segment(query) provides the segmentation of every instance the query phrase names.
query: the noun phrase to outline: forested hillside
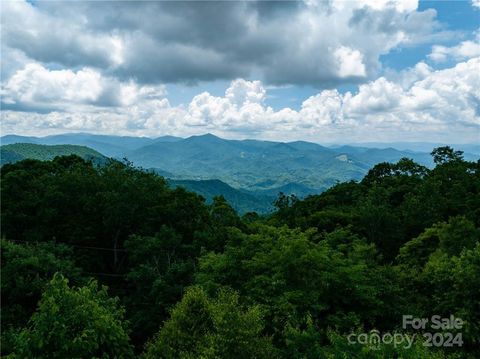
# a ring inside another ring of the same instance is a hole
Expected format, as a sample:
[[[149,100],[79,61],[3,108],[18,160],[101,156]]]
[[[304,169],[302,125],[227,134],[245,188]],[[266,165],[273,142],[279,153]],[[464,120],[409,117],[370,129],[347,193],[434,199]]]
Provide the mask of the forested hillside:
[[[114,160],[98,166],[77,156],[58,157],[50,161],[24,160],[1,167],[1,231],[2,355],[11,358],[266,358],[365,358],[479,358],[480,352],[480,162],[464,161],[462,153],[445,146],[431,152],[435,167],[431,169],[407,159],[375,165],[361,181],[338,183],[321,194],[300,200],[293,196],[278,196],[275,212],[265,217],[250,212],[240,217],[223,197],[214,197],[209,205],[199,196],[180,187],[172,188],[163,177]],[[454,316],[462,319],[461,344],[447,347],[424,346],[422,331],[402,327],[402,316],[406,313],[421,318]],[[410,348],[390,343],[350,343],[349,334],[372,332],[416,335]]]
[[[30,143],[17,143],[0,146],[0,164],[2,165],[6,163],[14,163],[24,159],[51,160],[58,156],[72,155],[76,155],[84,159],[100,162],[104,162],[105,158],[102,154],[90,148],[84,146],[70,145],[42,145]]]
[[[209,134],[184,138],[165,136],[155,138],[99,135],[84,133],[73,133],[40,137],[30,137],[11,135],[0,137],[1,142],[6,145],[18,142],[49,145],[72,145],[87,146],[107,156],[120,160],[127,159],[137,166],[152,170],[169,179],[194,181],[219,180],[236,189],[252,193],[262,202],[266,196],[277,196],[279,192],[295,195],[302,198],[308,195],[319,193],[339,182],[362,179],[373,165],[383,162],[396,162],[404,157],[411,158],[418,163],[431,168],[434,164],[428,152],[434,147],[428,144],[411,144],[415,148],[420,148],[423,152],[411,151],[408,143],[398,144],[396,149],[382,142],[375,148],[360,146],[332,146],[328,147],[305,141],[283,142],[252,140],[229,140]],[[478,146],[470,145],[461,147],[471,151],[464,154],[465,160],[476,161],[479,157]],[[199,193],[209,192],[209,183],[195,183],[197,188],[204,184]],[[242,207],[251,209],[253,206],[243,203]]]

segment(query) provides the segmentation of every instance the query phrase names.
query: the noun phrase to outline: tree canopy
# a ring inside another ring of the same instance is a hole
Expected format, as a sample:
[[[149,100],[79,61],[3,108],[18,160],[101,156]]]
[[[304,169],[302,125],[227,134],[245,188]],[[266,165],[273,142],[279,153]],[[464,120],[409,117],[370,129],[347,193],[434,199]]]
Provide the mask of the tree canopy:
[[[375,165],[361,181],[339,183],[320,194],[301,199],[281,194],[275,203],[277,210],[268,216],[249,212],[241,218],[223,197],[215,197],[209,205],[198,195],[181,188],[171,189],[160,175],[136,167],[126,161],[106,160],[100,164],[74,156],[57,157],[51,161],[24,160],[1,167],[1,222],[2,356],[14,358],[308,358],[476,358],[480,356],[480,304],[480,162],[466,162],[460,152],[446,146],[432,150],[435,168],[427,168],[408,159]],[[404,313],[427,319],[433,315],[462,318],[462,346],[437,348],[426,346],[421,334],[401,327]],[[349,333],[383,333],[418,334],[409,350],[383,343],[377,347],[347,341]]]

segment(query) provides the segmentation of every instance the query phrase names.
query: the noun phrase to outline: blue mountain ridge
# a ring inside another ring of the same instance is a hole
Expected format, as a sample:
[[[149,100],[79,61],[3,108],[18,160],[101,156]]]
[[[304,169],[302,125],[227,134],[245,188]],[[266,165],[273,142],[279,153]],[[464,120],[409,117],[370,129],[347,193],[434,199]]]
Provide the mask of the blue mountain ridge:
[[[423,148],[428,151],[400,150],[386,144],[382,149],[369,146],[338,145],[326,147],[319,144],[305,141],[283,142],[252,140],[228,140],[209,134],[184,138],[169,136],[163,136],[156,138],[125,136],[114,136],[83,133],[71,133],[41,137],[34,137],[11,135],[0,137],[2,145],[20,142],[48,145],[77,145],[89,147],[109,157],[120,159],[126,158],[136,166],[152,170],[169,179],[174,186],[182,186],[199,193],[209,200],[215,195],[223,195],[232,202],[236,202],[236,208],[242,211],[253,210],[264,212],[270,210],[272,201],[279,193],[292,194],[302,197],[321,192],[338,182],[361,179],[371,167],[380,162],[395,162],[404,157],[410,158],[419,163],[430,167],[434,164],[429,153],[433,148],[425,144]],[[466,153],[465,158],[469,160],[477,160],[479,156],[474,154]],[[408,144],[402,143],[404,149]],[[469,148],[476,149],[472,144]]]

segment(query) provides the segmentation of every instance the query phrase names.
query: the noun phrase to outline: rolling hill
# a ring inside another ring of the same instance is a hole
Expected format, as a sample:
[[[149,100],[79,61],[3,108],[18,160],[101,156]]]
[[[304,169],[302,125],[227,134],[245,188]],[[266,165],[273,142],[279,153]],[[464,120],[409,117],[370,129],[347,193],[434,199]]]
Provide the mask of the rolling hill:
[[[0,146],[0,161],[1,165],[8,163],[13,163],[25,159],[50,160],[58,156],[61,156],[74,154],[86,159],[96,161],[103,161],[107,158],[100,153],[90,148],[84,146],[70,145],[42,145],[30,143],[17,143]]]
[[[383,148],[376,148],[369,144],[362,146],[351,146],[347,145],[326,147],[315,143],[299,141],[285,143],[280,142],[253,140],[226,140],[210,134],[185,138],[166,136],[155,138],[124,136],[111,136],[82,133],[74,133],[42,137],[29,137],[10,135],[1,138],[2,144],[21,142],[25,143],[51,145],[74,145],[87,146],[107,156],[119,159],[126,158],[138,166],[155,171],[165,177],[177,180],[203,181],[217,179],[235,189],[240,189],[256,196],[275,196],[280,192],[295,194],[300,197],[321,192],[338,182],[361,179],[371,167],[380,162],[395,162],[404,157],[410,158],[421,164],[431,167],[433,163],[429,153],[434,147],[427,144],[412,143],[413,148],[423,148],[423,152],[400,148],[408,148],[408,143],[392,144],[392,148],[385,144],[378,144]],[[464,157],[468,160],[478,160],[478,155],[466,153]],[[475,150],[475,145],[465,146],[463,148]],[[15,154],[9,153],[10,158],[16,160]]]
[[[130,152],[127,157],[134,163],[145,168],[159,168],[174,174],[179,179],[194,179],[199,180],[218,179],[234,187],[256,192],[275,194],[281,191],[285,193],[294,193],[302,197],[306,195],[321,192],[338,181],[359,180],[376,163],[386,161],[396,161],[403,157],[409,157],[425,165],[432,165],[430,154],[410,151],[399,151],[393,148],[381,149],[363,148],[348,146],[329,148],[317,144],[300,141],[287,143],[247,140],[227,140],[208,134],[201,136],[195,136],[169,143],[158,141]]]
[[[85,133],[73,133],[71,134],[64,134],[41,137],[32,137],[13,135],[6,135],[1,138],[1,144],[5,145],[17,143],[28,143],[48,145],[76,145],[89,147],[109,157],[124,158],[129,152],[152,143],[159,141],[171,142],[181,139],[173,136],[166,136],[153,139],[145,137],[119,136],[98,135]]]

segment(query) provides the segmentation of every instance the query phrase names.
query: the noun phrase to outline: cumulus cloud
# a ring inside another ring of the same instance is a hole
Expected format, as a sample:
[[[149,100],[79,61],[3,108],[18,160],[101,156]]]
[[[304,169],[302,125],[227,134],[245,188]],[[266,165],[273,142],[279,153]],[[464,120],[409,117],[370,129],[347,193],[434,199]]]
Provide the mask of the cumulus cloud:
[[[478,70],[480,63],[479,57],[459,64],[454,67],[438,71],[424,71],[422,80],[415,81],[405,88],[382,77],[359,87],[359,91],[355,94],[348,92],[340,97],[341,106],[337,102],[333,105],[340,118],[347,118],[363,124],[374,124],[380,122],[387,122],[403,131],[403,125],[417,124],[422,125],[435,124],[431,130],[437,132],[445,131],[450,125],[455,126],[460,123],[464,126],[479,129],[480,121],[478,107],[480,99],[477,86],[480,81]],[[425,70],[425,66],[420,66]]]
[[[428,56],[432,61],[437,62],[443,62],[452,59],[458,61],[475,57],[480,56],[480,30],[477,30],[474,40],[470,40],[464,41],[459,44],[455,46],[449,47],[438,45],[433,46],[431,52]]]
[[[276,110],[265,104],[266,90],[260,81],[234,80],[226,90],[224,96],[214,96],[206,92],[196,95],[187,106],[171,106],[166,98],[156,95],[154,90],[146,88],[134,90],[136,100],[122,106],[101,109],[93,113],[86,111],[77,111],[64,113],[56,111],[45,114],[33,114],[24,112],[2,111],[3,126],[8,131],[39,134],[44,130],[61,132],[77,130],[121,134],[154,135],[171,134],[183,136],[212,132],[225,137],[251,137],[281,140],[291,140],[302,138],[318,142],[386,140],[424,140],[427,136],[430,140],[463,142],[478,140],[480,129],[480,95],[478,90],[480,58],[474,58],[450,68],[435,71],[422,62],[399,75],[405,77],[404,81],[393,82],[383,77],[359,86],[358,91],[341,93],[336,90],[324,90],[306,99],[298,110],[287,108]],[[82,98],[91,101],[91,94],[85,93]],[[73,85],[79,80],[69,75]],[[81,78],[89,78],[88,74],[82,74]]]
[[[2,46],[20,51],[34,62],[70,68],[93,67],[126,81],[132,78],[139,83],[191,83],[221,79],[255,77],[268,84],[307,84],[322,88],[343,83],[365,81],[374,76],[380,68],[379,57],[400,46],[431,40],[431,36],[445,36],[433,10],[417,11],[418,0],[347,1],[337,0],[329,2],[311,0],[304,2],[162,2],[41,2],[9,1],[2,3]]]
[[[231,86],[226,90],[226,98],[230,100],[235,104],[240,105],[248,103],[262,103],[265,99],[266,95],[266,91],[261,82],[259,81],[248,81],[241,79],[232,82]]]
[[[334,56],[338,64],[337,74],[342,78],[355,77],[366,77],[366,71],[365,66],[363,62],[363,55],[357,50],[352,49],[344,46],[341,46],[334,52]]]
[[[29,104],[56,102],[91,103],[100,97],[103,85],[101,80],[101,76],[98,72],[87,69],[80,70],[76,72],[69,70],[64,70],[50,71],[39,64],[32,63],[25,66],[25,68],[16,72],[8,81],[5,85],[3,91],[6,96],[4,100],[5,104],[12,104],[19,102]]]
[[[117,106],[129,105],[143,98],[163,96],[165,91],[163,86],[139,86],[133,82],[123,83],[113,78],[105,77],[98,71],[90,68],[84,68],[77,71],[68,70],[50,70],[37,63],[28,63],[24,68],[17,71],[1,86],[2,102],[4,108],[11,109],[28,109],[34,111],[47,112],[55,110],[67,110],[76,105]]]
[[[405,89],[409,88],[414,82],[424,79],[428,76],[434,71],[432,67],[425,63],[426,62],[421,61],[414,66],[410,68],[404,69],[400,71],[396,71],[389,69],[385,72],[384,77],[389,80],[389,82],[395,83]]]

